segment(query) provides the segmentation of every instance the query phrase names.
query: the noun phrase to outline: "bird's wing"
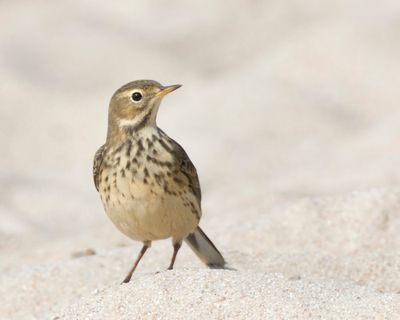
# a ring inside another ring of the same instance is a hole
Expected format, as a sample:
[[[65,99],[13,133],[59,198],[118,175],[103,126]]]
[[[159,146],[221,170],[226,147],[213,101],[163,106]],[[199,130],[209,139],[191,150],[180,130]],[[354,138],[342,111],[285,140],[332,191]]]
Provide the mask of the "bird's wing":
[[[175,141],[171,139],[173,147],[173,152],[177,161],[177,164],[180,171],[189,181],[189,187],[192,191],[196,197],[200,206],[201,198],[201,190],[198,176],[197,171],[195,167],[188,156],[183,148]]]
[[[95,186],[97,190],[98,192],[99,190],[99,181],[101,170],[101,165],[102,165],[105,148],[105,144],[99,148],[95,154],[93,164],[93,177]]]

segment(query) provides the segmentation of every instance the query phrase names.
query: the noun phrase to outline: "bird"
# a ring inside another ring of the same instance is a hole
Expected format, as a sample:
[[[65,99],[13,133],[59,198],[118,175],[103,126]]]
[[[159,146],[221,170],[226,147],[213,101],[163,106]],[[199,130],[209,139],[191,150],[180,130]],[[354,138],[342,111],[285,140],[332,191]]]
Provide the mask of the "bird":
[[[105,212],[116,227],[129,238],[144,243],[132,267],[122,283],[128,283],[142,258],[153,241],[172,238],[173,253],[167,270],[172,270],[179,250],[184,240],[198,257],[210,268],[223,269],[226,264],[224,257],[199,226],[199,222],[202,215],[201,204],[201,191],[197,170],[182,147],[157,126],[156,120],[161,101],[168,94],[181,87],[181,85],[164,86],[153,80],[137,80],[128,83],[119,88],[111,98],[108,111],[108,127],[106,141],[95,154],[93,164],[93,177],[95,186],[100,196]]]

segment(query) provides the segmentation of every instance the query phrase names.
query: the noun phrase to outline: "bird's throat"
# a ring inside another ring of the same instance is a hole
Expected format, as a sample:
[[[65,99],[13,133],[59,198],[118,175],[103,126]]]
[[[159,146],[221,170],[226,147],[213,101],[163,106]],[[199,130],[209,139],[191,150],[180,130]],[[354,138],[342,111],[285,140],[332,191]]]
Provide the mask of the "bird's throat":
[[[156,119],[158,106],[157,108],[150,110],[139,115],[131,119],[127,118],[122,119],[117,117],[109,116],[109,122],[107,136],[107,143],[117,143],[120,141],[125,140],[125,138],[138,134],[142,130],[146,128],[156,128]]]

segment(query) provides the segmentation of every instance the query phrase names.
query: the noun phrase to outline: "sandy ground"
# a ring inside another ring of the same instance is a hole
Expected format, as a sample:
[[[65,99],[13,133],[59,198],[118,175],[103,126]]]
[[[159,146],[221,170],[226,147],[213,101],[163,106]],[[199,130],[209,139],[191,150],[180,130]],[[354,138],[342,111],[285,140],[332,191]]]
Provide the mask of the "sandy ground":
[[[203,1],[187,3],[182,1],[101,1],[0,1],[0,145],[3,151],[0,160],[0,319],[400,319],[400,147],[400,108],[400,2],[363,0],[293,1]],[[115,89],[127,81],[149,77],[165,84],[184,83],[184,87],[164,100],[160,110],[158,125],[184,146],[198,169],[204,194],[202,227],[223,253],[233,270],[207,270],[185,245],[181,251],[174,271],[165,272],[172,251],[170,241],[155,242],[129,284],[119,285],[141,246],[121,235],[107,219],[94,188],[91,175],[92,155],[105,139],[108,100]]]

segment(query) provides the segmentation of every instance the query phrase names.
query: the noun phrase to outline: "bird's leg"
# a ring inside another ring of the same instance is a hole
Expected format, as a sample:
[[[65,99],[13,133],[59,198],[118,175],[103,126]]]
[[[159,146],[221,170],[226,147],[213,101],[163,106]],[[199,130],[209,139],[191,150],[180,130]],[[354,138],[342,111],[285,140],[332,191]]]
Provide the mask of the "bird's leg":
[[[174,250],[172,258],[170,264],[168,268],[168,270],[172,270],[176,259],[177,254],[181,246],[182,242],[181,241],[176,243],[173,246]]]
[[[142,248],[137,257],[133,266],[126,277],[125,278],[122,283],[128,283],[130,280],[132,276],[132,275],[140,261],[143,256],[148,248],[150,247],[151,243],[152,242],[146,241],[145,241]]]

